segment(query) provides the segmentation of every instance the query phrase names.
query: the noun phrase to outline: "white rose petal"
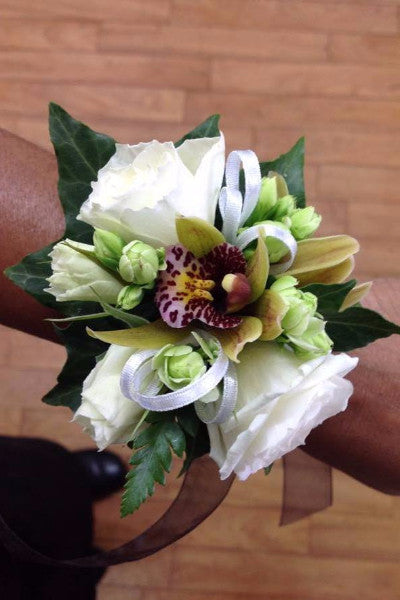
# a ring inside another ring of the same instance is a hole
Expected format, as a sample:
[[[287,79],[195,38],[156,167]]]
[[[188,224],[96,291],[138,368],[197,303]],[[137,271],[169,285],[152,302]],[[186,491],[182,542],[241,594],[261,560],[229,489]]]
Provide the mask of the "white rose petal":
[[[122,370],[127,360],[131,357],[135,349],[111,345],[105,355],[88,375],[83,384],[81,405],[75,413],[73,420],[77,422],[83,427],[84,431],[90,435],[96,443],[99,449],[102,450],[111,444],[128,442],[131,437],[135,427],[145,412],[141,406],[125,397],[120,390],[120,378]]]
[[[60,242],[55,246],[50,254],[52,261],[51,265],[53,273],[48,279],[50,287],[44,290],[56,297],[58,302],[75,300],[88,301],[99,301],[93,290],[107,303],[116,304],[119,292],[125,286],[108,271],[91,259],[72,247],[71,244],[82,250],[91,251],[93,246],[77,243],[66,239],[66,243]]]
[[[241,361],[237,368],[239,390],[237,408],[229,420],[221,425],[208,425],[211,448],[210,455],[219,465],[221,478],[226,479],[234,471],[242,481],[258,470],[268,466],[288,452],[303,444],[310,431],[328,418],[345,409],[353,390],[352,383],[342,378],[357,365],[358,359],[344,354],[331,354],[303,363],[288,349],[275,343],[255,342],[244,349],[240,356]]]
[[[176,243],[175,216],[179,214],[186,216],[195,216],[214,224],[216,205],[224,174],[224,138],[222,134],[218,137],[186,140],[177,150],[172,142],[161,143],[155,140],[151,142],[132,145],[117,144],[115,153],[104,167],[98,172],[98,180],[92,184],[92,192],[81,208],[78,218],[96,227],[118,234],[127,242],[137,239],[158,247]]]

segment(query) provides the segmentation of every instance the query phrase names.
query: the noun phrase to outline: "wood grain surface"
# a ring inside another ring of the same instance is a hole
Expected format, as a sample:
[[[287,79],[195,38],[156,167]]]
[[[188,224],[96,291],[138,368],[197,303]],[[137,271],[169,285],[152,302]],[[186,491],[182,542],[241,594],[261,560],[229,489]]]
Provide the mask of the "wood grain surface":
[[[229,149],[252,146],[266,160],[284,151],[301,135],[306,135],[306,173],[308,200],[324,213],[321,233],[347,232],[359,238],[362,250],[357,257],[356,275],[361,279],[400,276],[399,250],[400,76],[400,0],[165,0],[34,0],[0,0],[0,126],[48,149],[47,104],[52,99],[95,128],[115,136],[120,142],[175,139],[213,112],[220,112]],[[210,519],[178,544],[143,562],[110,568],[99,587],[99,600],[322,600],[397,600],[400,596],[400,505],[398,499],[381,494],[335,471],[335,503],[331,509],[286,528],[278,528],[282,473],[278,464],[267,479],[259,473],[244,484],[236,483],[224,504]],[[70,419],[70,411],[44,406],[39,399],[52,386],[64,358],[64,349],[50,343],[2,327],[0,342],[0,433],[54,438],[69,448],[88,447],[91,442]],[[155,519],[165,508],[179,485],[172,473],[169,484],[136,515],[122,523],[118,516],[118,495],[96,504],[96,544],[108,547],[125,541]],[[378,369],[399,371],[385,342],[378,342],[382,355]],[[400,314],[396,300],[383,308],[393,319]],[[375,303],[373,290],[369,302]]]

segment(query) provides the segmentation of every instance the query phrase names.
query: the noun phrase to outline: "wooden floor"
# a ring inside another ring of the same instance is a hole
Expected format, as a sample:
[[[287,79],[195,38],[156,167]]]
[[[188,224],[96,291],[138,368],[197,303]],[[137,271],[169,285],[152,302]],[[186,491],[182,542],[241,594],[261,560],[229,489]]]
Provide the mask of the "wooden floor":
[[[79,118],[125,142],[135,143],[154,138],[175,139],[210,114],[220,111],[229,149],[252,146],[264,160],[283,152],[301,135],[306,134],[308,198],[324,213],[323,233],[354,233],[362,244],[356,271],[361,279],[379,276],[400,276],[399,250],[400,84],[400,0],[69,0],[0,0],[0,125],[49,149],[46,118],[48,100],[56,101]],[[284,529],[277,528],[281,487],[281,471],[278,466],[267,479],[259,474],[244,484],[236,484],[222,507],[202,526],[174,546],[142,562],[110,568],[99,588],[99,600],[355,600],[396,600],[400,598],[400,501],[366,488],[340,473],[335,473],[335,503],[332,509]],[[39,399],[52,386],[65,354],[61,348],[2,328],[0,350],[0,432],[54,438],[69,448],[87,447],[88,440],[70,420],[69,411],[44,406]],[[119,522],[118,495],[96,506],[96,543],[107,548],[126,540],[156,518],[173,496],[178,486],[171,476],[170,485],[130,520]]]

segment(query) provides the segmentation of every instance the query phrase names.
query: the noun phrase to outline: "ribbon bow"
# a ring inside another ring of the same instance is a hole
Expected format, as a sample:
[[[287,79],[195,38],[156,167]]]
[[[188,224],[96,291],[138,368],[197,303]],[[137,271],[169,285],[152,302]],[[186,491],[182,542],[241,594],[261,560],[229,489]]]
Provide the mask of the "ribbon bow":
[[[215,360],[208,370],[202,376],[183,388],[162,394],[158,394],[162,386],[158,380],[151,377],[154,372],[152,368],[152,359],[158,350],[145,350],[139,351],[132,355],[123,368],[120,381],[121,392],[129,399],[136,402],[144,409],[157,412],[176,410],[194,402],[198,417],[205,423],[222,423],[226,421],[234,410],[237,400],[238,386],[235,366],[225,354],[219,341],[213,338],[218,348],[218,354]],[[201,399],[214,389],[222,380],[223,390],[218,401],[204,403]],[[208,334],[202,331],[202,336],[211,338]]]
[[[272,224],[262,224],[254,225],[238,233],[252,213],[256,206],[259,197],[261,185],[261,173],[258,158],[252,150],[235,150],[230,153],[227,159],[225,173],[226,185],[222,188],[219,199],[219,208],[223,221],[222,233],[227,241],[237,246],[242,250],[259,237],[260,233],[265,237],[271,237],[279,240],[287,247],[289,256],[285,261],[270,266],[270,273],[275,274],[283,272],[291,267],[297,252],[297,242],[290,232]],[[240,188],[240,168],[242,164],[245,178],[245,192],[243,198]]]

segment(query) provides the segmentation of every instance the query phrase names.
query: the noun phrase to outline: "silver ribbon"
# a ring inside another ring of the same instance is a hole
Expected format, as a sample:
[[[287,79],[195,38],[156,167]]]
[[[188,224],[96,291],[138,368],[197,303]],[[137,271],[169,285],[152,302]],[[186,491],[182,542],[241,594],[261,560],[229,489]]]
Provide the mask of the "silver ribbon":
[[[255,208],[259,197],[261,185],[261,173],[258,158],[252,150],[235,150],[230,153],[227,159],[225,173],[226,186],[222,188],[219,200],[219,208],[223,222],[222,233],[227,241],[237,246],[242,250],[259,237],[260,233],[266,237],[272,237],[284,243],[288,250],[289,255],[286,261],[271,265],[270,272],[274,274],[283,272],[290,268],[295,258],[297,251],[297,242],[290,232],[272,224],[255,225],[238,234],[239,230],[250,216]],[[240,191],[240,168],[242,164],[245,177],[245,190],[244,199]]]
[[[236,404],[237,394],[237,381],[235,369],[224,352],[220,343],[216,340],[218,344],[218,355],[215,361],[206,372],[198,379],[181,389],[162,394],[158,394],[162,386],[155,374],[151,364],[153,356],[157,353],[157,350],[142,350],[134,353],[127,361],[122,371],[120,381],[120,387],[124,396],[140,405],[144,409],[157,412],[163,412],[177,409],[200,400],[215,388],[223,381],[224,389],[220,399],[212,403],[203,411],[204,419],[199,415],[202,420],[209,419],[203,422],[223,422],[230,416]],[[214,413],[210,418],[209,409],[215,404]],[[208,335],[202,332],[203,336]]]
[[[235,366],[230,362],[226,373],[223,380],[223,390],[222,395],[216,402],[206,403],[199,399],[194,404],[197,416],[205,423],[208,424],[214,423],[219,424],[223,423],[228,420],[228,419],[234,410],[236,405],[238,392],[238,384]]]

